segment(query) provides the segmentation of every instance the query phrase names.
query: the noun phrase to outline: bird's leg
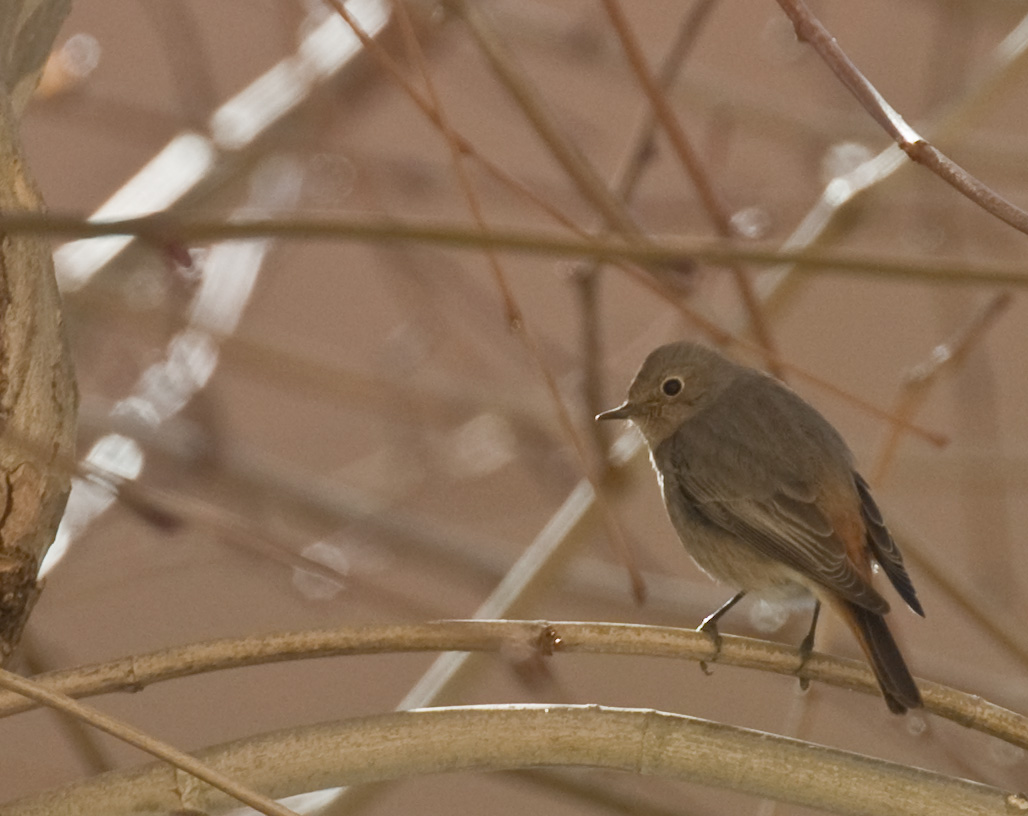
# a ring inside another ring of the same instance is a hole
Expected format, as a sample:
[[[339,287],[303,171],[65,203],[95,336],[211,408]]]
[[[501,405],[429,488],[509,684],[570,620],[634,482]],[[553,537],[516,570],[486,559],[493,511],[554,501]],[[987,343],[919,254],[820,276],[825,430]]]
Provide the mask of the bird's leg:
[[[813,650],[815,635],[821,604],[820,600],[816,600],[815,603],[810,627],[808,633],[799,646],[799,650],[801,661],[797,671],[802,671]],[[801,677],[800,682],[801,689],[806,690],[809,686],[809,678]]]
[[[722,640],[717,627],[717,621],[746,595],[745,591],[740,591],[715,611],[703,619],[697,631],[704,632],[710,636],[715,646],[715,653],[712,662],[717,660],[722,647]],[[706,661],[700,661],[700,667],[707,675],[711,674]]]

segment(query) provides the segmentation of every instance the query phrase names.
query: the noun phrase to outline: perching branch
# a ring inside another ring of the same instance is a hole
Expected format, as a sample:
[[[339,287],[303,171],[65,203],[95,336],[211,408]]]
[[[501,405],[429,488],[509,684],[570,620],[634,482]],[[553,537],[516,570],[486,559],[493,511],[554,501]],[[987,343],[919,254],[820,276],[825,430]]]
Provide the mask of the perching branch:
[[[384,626],[346,627],[211,641],[38,676],[38,685],[75,698],[119,691],[137,691],[152,683],[218,670],[316,657],[404,652],[489,652],[511,654],[612,654],[710,661],[716,653],[708,635],[690,629],[607,623],[555,622],[500,620],[467,620]],[[801,668],[798,650],[781,643],[724,635],[717,663],[801,677],[870,694],[879,694],[877,683],[864,662],[815,653]],[[1028,718],[977,697],[943,685],[920,680],[926,710],[1023,748],[1028,748]],[[27,710],[33,706],[18,695],[0,691],[0,718]]]

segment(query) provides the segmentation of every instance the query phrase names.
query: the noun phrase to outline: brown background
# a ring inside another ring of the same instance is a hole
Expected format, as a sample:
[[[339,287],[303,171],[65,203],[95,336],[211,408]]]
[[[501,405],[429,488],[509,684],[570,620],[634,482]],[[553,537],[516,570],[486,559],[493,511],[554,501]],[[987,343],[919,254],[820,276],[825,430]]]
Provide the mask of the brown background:
[[[505,323],[497,289],[482,255],[428,247],[273,240],[256,272],[255,289],[209,383],[140,441],[147,458],[139,488],[176,518],[170,531],[118,504],[84,528],[50,576],[26,634],[21,668],[55,669],[216,637],[323,626],[470,616],[583,476],[535,363]],[[876,494],[904,541],[927,620],[897,608],[890,620],[914,673],[1028,711],[1027,658],[1005,649],[920,567],[926,557],[960,578],[968,601],[1024,642],[1028,505],[1024,301],[1015,300],[958,368],[934,387],[918,422],[951,438],[943,451],[908,436]],[[28,157],[52,210],[89,215],[182,130],[205,131],[212,112],[295,49],[317,3],[78,0],[57,44],[88,34],[101,51],[94,72],[33,103],[22,130]],[[889,143],[769,1],[716,3],[671,100],[725,202],[761,227],[761,238],[783,241],[815,203],[832,174],[826,162],[843,147],[870,158]],[[721,666],[708,678],[689,662],[562,655],[548,663],[552,677],[527,686],[503,659],[485,658],[449,702],[560,701],[657,708],[783,733],[1014,789],[1028,784],[1024,753],[930,715],[890,716],[880,699],[817,685],[801,696],[795,680]],[[255,177],[300,184],[291,215],[383,215],[471,224],[442,138],[371,60],[360,60],[301,107],[242,163],[223,156],[224,179],[188,207],[219,219],[245,204],[267,213],[269,190],[254,192]],[[998,45],[1021,20],[1019,3],[816,3],[813,8],[893,105],[931,139],[954,107],[972,111],[938,145],[1004,195],[1025,207],[1028,91],[1017,60],[1003,65],[1004,83],[986,88]],[[962,326],[995,289],[828,271],[806,278],[788,306],[767,318],[786,359],[879,406],[891,406],[907,373]],[[186,750],[268,730],[392,709],[431,663],[430,654],[304,661],[184,679],[98,700],[97,705]],[[598,3],[502,1],[486,8],[567,135],[610,179],[647,104]],[[65,301],[83,397],[82,453],[112,428],[112,404],[135,392],[146,368],[162,361],[206,269],[200,253],[191,271],[150,250],[132,253]],[[639,468],[613,499],[616,515],[650,581],[650,603],[635,606],[601,527],[521,614],[532,618],[602,620],[693,626],[730,593],[711,584],[685,557],[664,515],[652,475]],[[894,257],[1019,265],[1028,239],[982,212],[920,167],[903,168],[837,216],[823,246]],[[580,225],[600,223],[492,75],[462,21],[419,6],[419,32],[452,127]],[[49,712],[0,720],[0,802],[144,760],[133,750],[100,735],[75,733]],[[586,434],[592,408],[583,402],[582,314],[570,262],[510,254],[502,259],[514,293],[581,433]],[[508,776],[459,775],[394,783],[361,807],[366,811],[598,812],[617,807]],[[615,405],[644,354],[664,340],[699,335],[667,304],[613,268],[600,281],[601,392]],[[630,212],[647,231],[693,236],[713,233],[693,190],[662,138]],[[371,526],[318,517],[229,472],[244,458],[284,482],[298,474],[316,486],[374,503],[377,513],[412,524],[414,536],[387,536]],[[584,771],[566,774],[590,789],[625,793],[633,812],[718,813],[758,811],[754,799],[660,781]],[[865,471],[872,471],[888,426],[850,403],[796,380],[792,383],[845,433]],[[725,271],[701,266],[692,279],[689,306],[734,332],[744,324],[736,291]],[[554,229],[547,216],[473,167],[471,174],[491,225]],[[661,58],[690,4],[654,1],[624,5],[652,63]],[[326,597],[316,597],[295,571],[295,557],[319,540],[349,575]],[[770,632],[759,607],[748,602],[723,624],[723,631],[797,642],[807,624],[801,611]],[[824,622],[817,648],[855,657],[856,646],[835,620]],[[382,40],[402,56],[395,27]],[[450,544],[448,555],[426,541],[434,535]]]

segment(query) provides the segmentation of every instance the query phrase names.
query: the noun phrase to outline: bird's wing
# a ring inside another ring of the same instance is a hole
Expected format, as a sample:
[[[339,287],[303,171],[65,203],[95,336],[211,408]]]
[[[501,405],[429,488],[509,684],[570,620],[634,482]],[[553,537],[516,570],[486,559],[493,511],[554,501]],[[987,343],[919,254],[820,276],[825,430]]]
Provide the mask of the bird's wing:
[[[924,613],[910,578],[906,570],[899,550],[884,523],[883,517],[872,496],[868,485],[859,473],[854,472],[854,481],[861,500],[861,513],[868,532],[868,540],[876,558],[898,593],[913,611],[924,617]]]
[[[829,515],[819,505],[823,487],[815,482],[826,468],[812,463],[833,455],[839,458],[838,465],[850,472],[844,445],[838,440],[838,448],[824,449],[824,441],[815,434],[795,432],[792,422],[798,405],[825,426],[816,430],[834,435],[826,421],[791,392],[719,405],[690,419],[660,447],[659,462],[674,490],[707,520],[768,557],[785,564],[807,578],[870,611],[884,615],[889,604],[877,593],[848,555],[847,546]],[[795,401],[783,406],[782,399]]]

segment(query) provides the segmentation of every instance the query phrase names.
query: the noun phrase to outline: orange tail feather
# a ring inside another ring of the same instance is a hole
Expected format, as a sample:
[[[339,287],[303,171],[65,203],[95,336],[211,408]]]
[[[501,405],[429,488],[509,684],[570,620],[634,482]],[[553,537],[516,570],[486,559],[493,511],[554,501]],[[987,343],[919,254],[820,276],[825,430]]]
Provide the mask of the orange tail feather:
[[[876,677],[888,707],[893,713],[902,714],[911,708],[923,706],[921,695],[896,643],[882,616],[848,602],[835,602],[834,606],[854,633],[864,652]]]

